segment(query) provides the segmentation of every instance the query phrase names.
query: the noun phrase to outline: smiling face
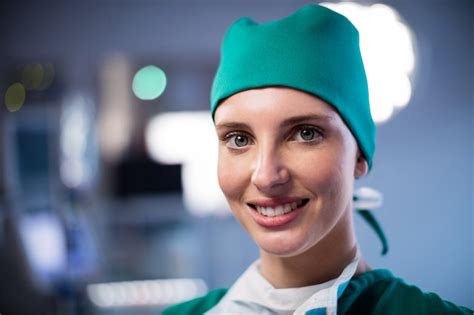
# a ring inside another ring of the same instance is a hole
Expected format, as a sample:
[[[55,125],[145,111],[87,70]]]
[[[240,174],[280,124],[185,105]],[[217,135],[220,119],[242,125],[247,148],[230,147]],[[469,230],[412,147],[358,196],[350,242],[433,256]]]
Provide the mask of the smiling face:
[[[219,142],[218,176],[220,186],[236,218],[264,252],[281,257],[295,256],[308,250],[330,235],[337,239],[337,234],[349,229],[353,221],[342,218],[350,216],[354,178],[365,175],[368,165],[359,153],[355,139],[336,111],[325,102],[307,93],[285,87],[269,87],[243,91],[226,99],[216,110],[215,121]]]

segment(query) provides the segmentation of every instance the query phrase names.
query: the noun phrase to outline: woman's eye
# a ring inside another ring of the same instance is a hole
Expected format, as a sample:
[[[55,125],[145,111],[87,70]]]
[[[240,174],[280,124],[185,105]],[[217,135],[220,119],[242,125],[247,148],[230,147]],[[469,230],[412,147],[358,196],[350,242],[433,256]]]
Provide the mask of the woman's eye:
[[[295,137],[297,141],[302,141],[306,142],[313,141],[321,137],[321,134],[317,129],[309,127],[304,127],[299,129],[296,133]]]
[[[227,143],[230,148],[239,148],[247,146],[249,143],[250,142],[248,136],[243,135],[239,134],[233,134],[235,135],[230,135],[227,139],[228,142]]]

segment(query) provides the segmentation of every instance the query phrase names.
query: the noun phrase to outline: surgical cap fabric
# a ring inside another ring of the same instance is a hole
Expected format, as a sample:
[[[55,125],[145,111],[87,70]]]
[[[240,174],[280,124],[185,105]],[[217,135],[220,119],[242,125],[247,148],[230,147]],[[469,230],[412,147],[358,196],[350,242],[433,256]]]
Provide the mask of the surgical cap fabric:
[[[220,63],[214,79],[211,94],[211,110],[213,117],[216,109],[222,100],[238,92],[250,89],[271,86],[284,86],[300,90],[319,97],[334,107],[350,129],[370,167],[375,147],[375,127],[370,111],[367,81],[359,46],[359,33],[347,18],[325,7],[317,5],[307,5],[286,18],[259,24],[247,17],[237,20],[228,30],[222,43]]]

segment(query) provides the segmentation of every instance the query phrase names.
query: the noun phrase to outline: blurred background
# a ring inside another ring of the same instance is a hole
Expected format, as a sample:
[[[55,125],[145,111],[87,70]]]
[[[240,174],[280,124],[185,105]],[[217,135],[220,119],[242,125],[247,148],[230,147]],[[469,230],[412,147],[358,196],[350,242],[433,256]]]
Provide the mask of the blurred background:
[[[258,255],[257,247],[233,219],[218,189],[215,171],[215,139],[208,110],[210,85],[219,60],[219,44],[228,26],[238,17],[249,16],[260,22],[283,17],[311,1],[183,0],[88,0],[79,2],[9,0],[0,2],[0,153],[0,313],[8,314],[156,314],[167,305],[200,295],[211,289],[229,286]],[[372,173],[357,182],[357,187],[371,187],[383,193],[384,203],[375,212],[389,239],[390,252],[381,257],[379,239],[358,216],[355,224],[363,253],[373,268],[388,268],[407,281],[459,304],[474,307],[474,219],[473,215],[474,97],[474,2],[470,0],[381,1],[360,1],[355,5],[330,1],[329,5],[348,14],[360,30],[371,93],[372,110],[378,122],[378,142]]]

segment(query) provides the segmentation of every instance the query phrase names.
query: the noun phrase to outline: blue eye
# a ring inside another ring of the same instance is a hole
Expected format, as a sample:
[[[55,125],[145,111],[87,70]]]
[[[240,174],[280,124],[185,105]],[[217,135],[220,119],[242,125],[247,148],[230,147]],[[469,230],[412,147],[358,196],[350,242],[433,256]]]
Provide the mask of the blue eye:
[[[314,139],[315,135],[315,131],[312,129],[303,129],[299,132],[302,139],[307,141],[310,140]]]
[[[295,139],[298,141],[308,142],[316,140],[322,136],[320,132],[316,128],[310,127],[303,127],[299,129],[298,129],[295,135]]]
[[[241,134],[234,134],[227,137],[228,142],[227,142],[229,147],[232,148],[239,148],[247,146],[249,143],[249,137]]]

